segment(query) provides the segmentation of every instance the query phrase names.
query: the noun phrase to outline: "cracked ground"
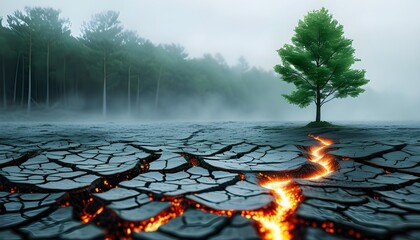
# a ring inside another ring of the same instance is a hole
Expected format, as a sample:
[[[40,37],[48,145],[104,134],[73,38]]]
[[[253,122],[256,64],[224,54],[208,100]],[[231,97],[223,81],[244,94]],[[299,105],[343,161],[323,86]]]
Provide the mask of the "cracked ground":
[[[236,239],[420,239],[420,126],[411,125],[354,125],[331,129],[309,129],[271,123],[235,123],[119,125],[115,124],[35,124],[1,123],[0,150],[0,239]],[[328,169],[320,162],[314,161],[314,147],[321,143],[309,133],[332,142],[322,147],[320,159],[328,159]],[[279,180],[281,191],[267,187]],[[278,216],[270,228],[272,216]]]

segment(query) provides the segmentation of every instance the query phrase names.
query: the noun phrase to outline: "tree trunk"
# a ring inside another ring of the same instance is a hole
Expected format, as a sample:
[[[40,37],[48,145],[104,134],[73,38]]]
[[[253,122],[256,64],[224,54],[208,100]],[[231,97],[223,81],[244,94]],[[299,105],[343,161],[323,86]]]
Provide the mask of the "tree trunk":
[[[162,71],[162,67],[160,67],[159,74],[158,78],[156,91],[155,98],[155,109],[156,111],[158,107],[159,95],[160,83]]]
[[[46,70],[47,71],[46,74],[46,109],[49,109],[50,101],[49,102],[50,98],[49,91],[50,87],[49,80],[49,67],[50,49],[50,45],[48,42],[47,47]]]
[[[17,88],[17,82],[18,74],[19,66],[20,54],[19,52],[17,59],[15,73],[14,84],[13,99],[13,103],[15,106],[16,102]]]
[[[28,68],[29,73],[28,78],[28,99],[27,108],[27,112],[30,112],[31,110],[31,97],[32,99],[31,92],[31,87],[32,82],[31,75],[31,64],[32,46],[32,38],[30,35],[29,52],[29,63]]]
[[[127,95],[128,99],[128,114],[132,113],[131,112],[131,65],[130,63],[128,70],[128,87],[127,91],[128,91]]]
[[[139,79],[139,73],[137,76],[137,87],[136,102],[136,108],[137,112],[139,111],[140,91],[140,87],[139,82],[140,84]]]
[[[25,75],[24,76],[25,71],[24,64],[24,55],[22,55],[22,67],[21,84],[21,100],[20,104],[22,108],[23,107],[24,97]]]
[[[107,109],[106,94],[106,77],[107,79],[106,72],[106,56],[104,52],[103,65],[103,117],[106,117],[107,113]]]
[[[5,68],[5,59],[3,54],[2,59],[2,72],[3,88],[3,108],[6,109],[7,109],[7,102],[6,89],[6,85]]]
[[[78,100],[79,97],[79,94],[78,85],[80,78],[80,73],[78,72],[76,72],[76,78],[74,80],[74,87],[73,92]]]
[[[317,89],[317,94],[316,98],[317,96],[316,103],[316,122],[320,122],[321,120],[321,98],[320,91],[321,90]]]
[[[66,56],[64,56],[63,67],[63,97],[64,105],[67,106],[67,101],[66,84]]]

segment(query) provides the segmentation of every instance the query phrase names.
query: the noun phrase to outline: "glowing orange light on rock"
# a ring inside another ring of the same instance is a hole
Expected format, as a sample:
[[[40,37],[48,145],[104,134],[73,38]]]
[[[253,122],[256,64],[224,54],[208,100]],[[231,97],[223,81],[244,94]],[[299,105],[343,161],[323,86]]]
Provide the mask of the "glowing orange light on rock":
[[[199,166],[200,164],[199,160],[195,158],[192,158],[189,160],[191,165],[194,166]]]
[[[295,224],[290,221],[287,221],[296,209],[302,198],[299,187],[293,183],[292,179],[284,180],[277,180],[270,177],[260,183],[261,186],[271,190],[275,199],[273,211],[269,212],[259,211],[247,211],[242,213],[242,216],[256,220],[260,226],[259,231],[263,239],[282,240],[288,240],[292,239],[291,231],[293,230]],[[308,160],[319,164],[323,167],[324,171],[318,172],[309,178],[307,179],[318,179],[327,175],[333,171],[333,159],[325,154],[325,148],[332,144],[333,140],[322,138],[317,136],[309,135],[322,144],[319,146],[311,147],[309,152],[310,156]],[[328,228],[329,232],[333,232],[333,228]],[[259,177],[264,177],[264,175],[260,173]]]
[[[294,228],[293,224],[286,221],[289,216],[294,212],[301,200],[300,190],[298,186],[294,185],[290,179],[286,181],[269,181],[261,184],[261,186],[271,190],[275,199],[274,205],[274,209],[270,211],[246,211],[242,213],[242,216],[256,220],[259,224],[259,231],[263,239],[283,240],[292,238],[290,231]]]
[[[151,232],[155,231],[162,225],[166,223],[170,220],[174,218],[183,214],[185,210],[185,208],[182,203],[179,199],[175,199],[170,202],[172,206],[168,211],[161,212],[160,214],[145,221],[136,226],[135,225],[131,225],[132,230],[134,231],[141,232],[139,231]]]
[[[85,212],[81,217],[82,222],[86,224],[87,223],[88,223],[98,215],[103,212],[104,208],[102,205],[96,212],[92,214],[88,213]]]
[[[325,154],[325,149],[333,143],[333,141],[332,140],[319,137],[320,136],[308,135],[321,143],[321,145],[313,147],[310,148],[310,153],[309,151],[310,156],[308,160],[315,163],[320,164],[324,169],[324,171],[320,173],[315,174],[315,175],[310,177],[309,180],[319,179],[325,176],[334,171],[334,165],[333,160],[331,156]]]
[[[164,216],[160,216],[147,223],[143,230],[143,231],[147,232],[151,232],[155,231],[162,225],[166,223],[171,219],[177,217],[178,215],[182,215],[183,212],[178,212],[180,213],[171,213]]]
[[[291,233],[295,226],[295,222],[290,220],[290,218],[297,208],[303,197],[301,194],[299,186],[294,183],[291,177],[280,179],[259,173],[258,176],[262,179],[260,183],[261,186],[270,190],[274,198],[273,208],[250,211],[242,211],[241,215],[246,218],[256,220],[259,226],[258,231],[263,239],[282,240],[289,240],[293,238]],[[322,166],[323,170],[306,179],[319,179],[334,171],[334,167],[333,158],[325,154],[325,149],[334,142],[332,140],[323,138],[317,136],[309,135],[311,137],[320,142],[321,145],[309,148],[309,161],[316,163]],[[168,211],[163,212],[157,216],[141,223],[142,224],[136,226],[132,225],[126,231],[128,234],[131,230],[138,231],[156,231],[159,227],[175,217],[182,215],[185,209],[183,205],[184,200],[175,199],[170,202],[174,206]],[[223,215],[231,217],[237,211],[233,210],[217,210],[209,209],[195,202],[193,206],[207,212],[219,215]],[[334,231],[333,225],[327,223],[326,228],[328,232],[333,233]],[[199,162],[195,159],[190,159],[190,164],[194,166]],[[244,180],[245,174],[239,174],[239,179]],[[149,195],[150,199],[153,200],[153,196]]]

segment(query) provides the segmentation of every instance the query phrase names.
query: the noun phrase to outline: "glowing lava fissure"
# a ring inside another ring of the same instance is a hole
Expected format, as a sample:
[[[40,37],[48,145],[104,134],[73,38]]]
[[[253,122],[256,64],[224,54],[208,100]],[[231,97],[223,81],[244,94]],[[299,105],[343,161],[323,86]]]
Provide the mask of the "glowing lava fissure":
[[[141,231],[150,232],[155,231],[162,225],[166,223],[170,220],[174,218],[183,214],[187,206],[185,206],[185,202],[181,199],[177,198],[170,200],[170,204],[173,206],[171,208],[160,213],[158,215],[140,223],[141,224],[135,223],[129,223],[126,229],[126,232],[129,236],[129,232],[134,231],[140,232]],[[161,201],[165,201],[164,197]]]
[[[269,210],[247,211],[242,212],[242,216],[253,219],[258,223],[258,230],[262,239],[273,239],[277,240],[292,239],[291,233],[294,228],[294,223],[289,219],[297,207],[302,198],[299,187],[290,180],[284,181],[268,181],[260,185],[266,188],[270,189],[275,199],[273,208]]]
[[[262,210],[258,211],[246,211],[242,212],[242,216],[253,219],[258,223],[259,227],[258,231],[263,239],[284,240],[292,239],[292,232],[295,226],[296,221],[293,221],[293,214],[304,197],[301,195],[300,188],[293,182],[292,178],[276,180],[269,176],[268,178],[260,180],[260,185],[270,190],[275,198],[274,207],[271,211],[266,211]],[[325,149],[334,142],[332,140],[319,137],[320,136],[308,135],[321,143],[321,145],[310,147],[308,160],[323,167],[323,171],[318,171],[309,177],[305,177],[305,179],[319,179],[334,171],[334,160],[331,156],[327,155]],[[267,177],[266,175],[262,175],[260,176]]]
[[[260,179],[259,184],[263,187],[269,189],[272,193],[274,200],[273,204],[263,209],[248,211],[240,211],[241,216],[257,221],[258,231],[263,239],[288,240],[293,238],[292,232],[297,222],[293,215],[299,204],[303,199],[299,187],[293,180],[293,176],[283,177],[279,179],[274,176],[260,174]],[[139,223],[131,223],[126,226],[125,234],[129,235],[133,231],[155,231],[162,225],[174,218],[183,214],[184,210],[190,207],[197,208],[207,212],[219,215],[225,215],[230,217],[238,211],[232,210],[225,210],[225,211],[210,209],[204,206],[186,199],[180,198],[181,199],[169,200],[173,206],[169,211],[165,211],[146,221]],[[308,160],[321,166],[322,170],[304,177],[302,179],[319,179],[327,175],[333,171],[335,166],[333,158],[325,153],[326,148],[334,142],[328,139],[322,138],[317,136],[309,135],[311,137],[320,142],[322,144],[305,149],[308,151]]]
[[[115,176],[101,179],[94,189],[77,194],[72,194],[72,197],[62,204],[62,207],[71,205],[76,208],[75,211],[82,222],[88,223],[93,221],[102,228],[106,229],[107,239],[130,239],[132,232],[147,231],[145,232],[155,231],[162,225],[174,218],[182,215],[187,208],[195,208],[218,215],[223,215],[231,217],[236,213],[240,213],[243,217],[255,220],[257,224],[257,229],[262,239],[287,240],[292,239],[295,226],[298,221],[293,215],[299,204],[303,199],[299,186],[293,181],[293,175],[283,175],[277,179],[275,175],[259,175],[259,184],[263,187],[269,189],[274,197],[274,201],[271,205],[259,210],[238,211],[233,209],[224,211],[211,209],[192,201],[181,197],[169,199],[161,197],[160,201],[169,201],[172,207],[145,221],[139,222],[128,222],[121,219],[101,202],[91,195],[94,192],[103,192],[118,186],[119,181],[133,178],[138,172],[127,172],[124,174],[119,174]],[[331,140],[322,138],[317,136],[308,135],[321,143],[318,145],[305,148],[308,154],[309,161],[322,166],[323,170],[303,176],[302,179],[319,179],[334,171],[335,166],[333,158],[326,154],[326,148],[333,143]],[[159,198],[150,195],[152,201],[158,200]],[[239,173],[239,179],[244,180],[245,176]],[[199,161],[190,163],[192,165],[199,165]],[[139,172],[144,172],[142,167]]]

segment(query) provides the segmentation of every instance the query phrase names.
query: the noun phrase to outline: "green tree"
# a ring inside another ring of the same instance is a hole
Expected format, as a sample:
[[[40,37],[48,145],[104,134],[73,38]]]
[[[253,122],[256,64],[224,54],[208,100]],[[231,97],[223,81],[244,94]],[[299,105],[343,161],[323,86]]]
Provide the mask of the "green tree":
[[[48,110],[50,103],[50,50],[52,45],[65,37],[70,35],[70,25],[68,20],[60,17],[60,11],[50,8],[34,8],[33,11],[38,11],[41,19],[39,29],[41,37],[43,42],[46,46],[46,107]]]
[[[142,44],[138,46],[138,51],[136,51],[137,60],[139,65],[137,69],[137,80],[136,99],[136,103],[135,108],[137,113],[140,113],[140,94],[142,88],[144,95],[147,95],[153,91],[152,87],[156,86],[151,81],[155,75],[156,68],[160,68],[156,62],[156,53],[157,49],[153,43],[145,39]],[[146,100],[147,96],[144,96],[142,100]],[[139,82],[141,77],[141,83]]]
[[[103,67],[103,115],[106,116],[107,112],[107,66],[113,56],[118,50],[121,46],[121,35],[123,29],[119,20],[118,21],[119,13],[114,11],[108,11],[96,14],[95,14],[88,23],[83,25],[82,32],[82,38],[87,46],[102,57]]]
[[[17,36],[23,40],[28,43],[28,86],[28,94],[27,111],[29,112],[31,111],[32,93],[32,51],[34,36],[38,30],[35,23],[34,19],[36,19],[36,14],[31,7],[25,7],[25,11],[24,13],[18,10],[11,15],[7,15],[7,21],[9,26]]]
[[[277,52],[281,58],[281,64],[275,66],[274,70],[282,76],[282,80],[295,85],[297,89],[290,94],[283,95],[289,102],[303,108],[314,102],[316,106],[316,122],[321,122],[321,107],[326,103],[336,98],[343,98],[348,96],[355,97],[365,91],[360,87],[370,82],[365,77],[365,70],[358,70],[350,68],[357,61],[361,61],[354,56],[355,51],[352,45],[352,40],[348,39],[344,36],[343,26],[339,24],[325,8],[309,12],[298,24],[295,29],[295,33],[291,40],[293,44],[286,44]]]
[[[3,108],[6,109],[7,107],[6,85],[5,74],[5,57],[8,46],[9,48],[7,41],[7,35],[8,29],[4,28],[2,24],[2,19],[0,16],[0,52],[2,63],[1,71],[2,73],[2,80],[3,100]]]
[[[127,83],[127,106],[128,114],[131,114],[131,87],[132,69],[133,65],[138,70],[139,61],[138,56],[139,58],[139,48],[141,44],[145,41],[138,36],[137,32],[127,30],[122,33],[123,62],[124,61],[127,67],[128,72]]]

